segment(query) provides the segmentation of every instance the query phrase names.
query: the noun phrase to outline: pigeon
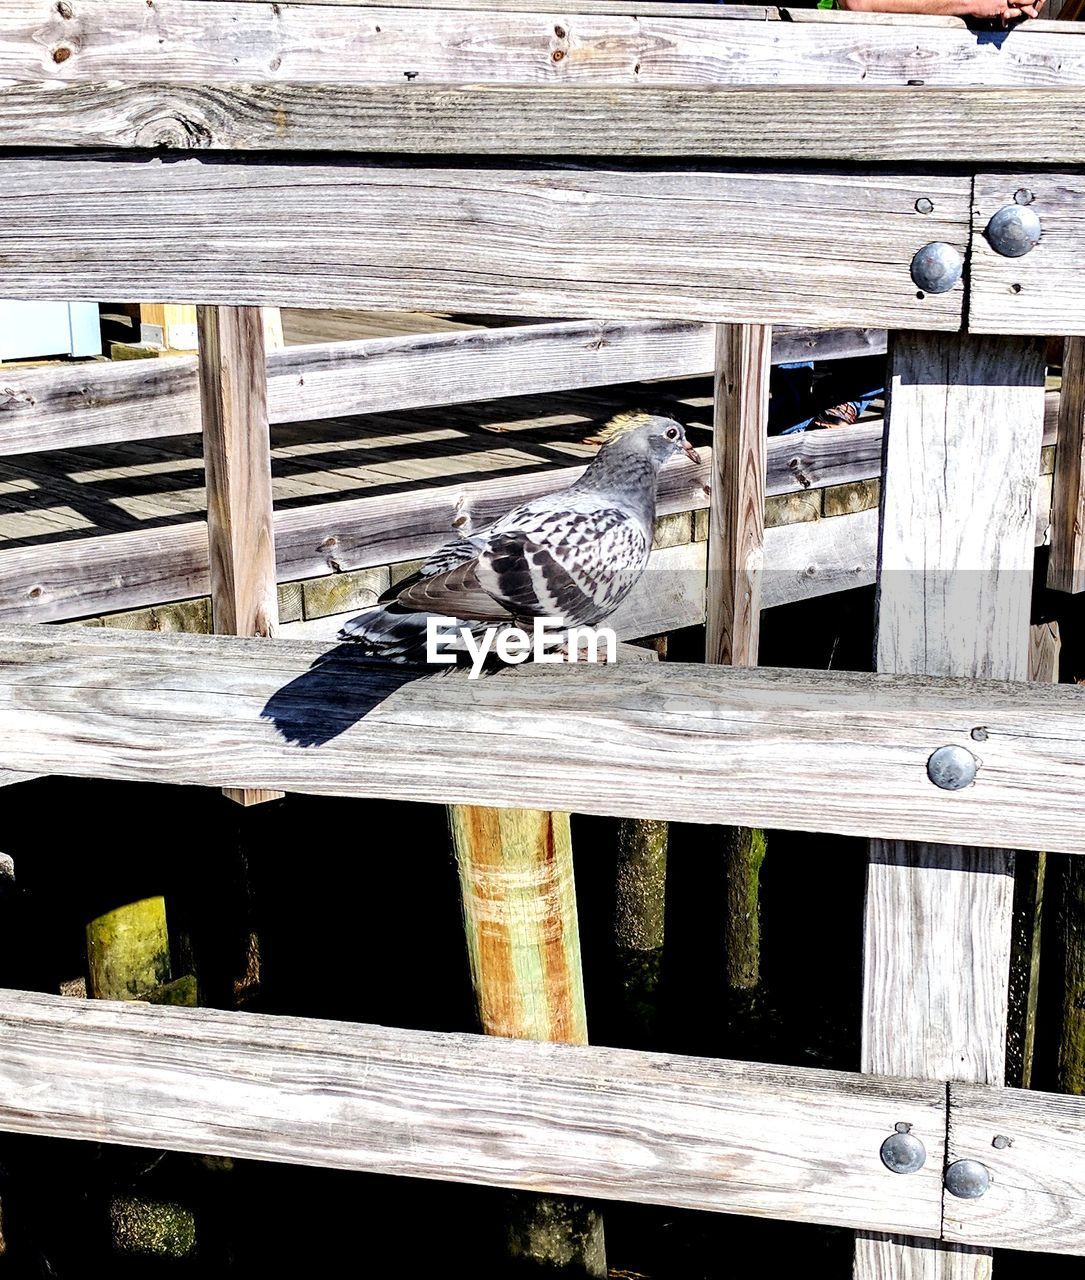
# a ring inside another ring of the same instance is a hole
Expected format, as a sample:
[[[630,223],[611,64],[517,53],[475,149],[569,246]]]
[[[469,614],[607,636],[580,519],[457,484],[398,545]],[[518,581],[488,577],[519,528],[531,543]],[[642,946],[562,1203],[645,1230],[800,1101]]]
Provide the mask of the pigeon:
[[[582,476],[567,489],[524,502],[491,525],[439,548],[413,576],[396,584],[379,598],[378,606],[346,622],[338,639],[356,642],[366,654],[401,662],[424,662],[429,617],[454,618],[457,626],[477,635],[491,627],[530,624],[534,618],[558,619],[565,627],[596,626],[609,617],[631,591],[647,565],[652,543],[658,474],[664,463],[681,452],[698,465],[700,461],[681,424],[667,417],[639,413],[618,415],[601,434],[603,445]]]

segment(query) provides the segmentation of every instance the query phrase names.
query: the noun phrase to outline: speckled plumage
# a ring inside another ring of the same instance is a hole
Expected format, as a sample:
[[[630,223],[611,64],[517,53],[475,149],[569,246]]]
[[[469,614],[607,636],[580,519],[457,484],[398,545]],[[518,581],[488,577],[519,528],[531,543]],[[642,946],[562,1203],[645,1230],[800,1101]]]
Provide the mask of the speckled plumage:
[[[536,617],[560,619],[567,625],[598,625],[606,619],[630,592],[646,566],[651,549],[659,468],[679,451],[697,460],[681,426],[669,418],[627,414],[605,431],[603,447],[582,476],[568,489],[523,503],[485,529],[442,547],[410,578],[383,594],[379,607],[346,623],[340,638],[357,641],[368,652],[404,661],[424,656],[427,615],[449,616],[478,631],[495,624],[526,623]]]

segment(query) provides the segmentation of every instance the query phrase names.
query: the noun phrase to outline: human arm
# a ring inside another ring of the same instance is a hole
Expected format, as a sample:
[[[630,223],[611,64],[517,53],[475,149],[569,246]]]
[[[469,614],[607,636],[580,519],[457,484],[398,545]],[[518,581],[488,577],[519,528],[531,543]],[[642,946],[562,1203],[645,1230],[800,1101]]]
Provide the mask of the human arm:
[[[839,8],[852,11],[921,15],[954,16],[987,19],[1001,19],[1004,23],[1021,17],[1032,18],[1037,17],[1047,0],[1031,0],[1025,3],[1011,3],[1006,0],[836,0]]]

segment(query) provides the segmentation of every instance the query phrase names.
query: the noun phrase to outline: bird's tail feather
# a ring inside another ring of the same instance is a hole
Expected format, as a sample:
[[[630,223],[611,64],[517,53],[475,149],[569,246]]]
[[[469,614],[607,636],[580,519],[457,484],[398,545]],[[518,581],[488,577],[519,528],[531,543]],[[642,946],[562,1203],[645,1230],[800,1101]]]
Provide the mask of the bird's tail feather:
[[[427,662],[427,646],[429,614],[393,607],[370,609],[345,623],[338,635],[339,640],[355,642],[368,654],[399,662],[422,663]],[[484,625],[456,619],[455,628],[441,628],[441,652],[456,652],[463,649],[462,643],[455,643],[453,636],[458,640],[459,628],[469,628],[474,632],[484,629]]]

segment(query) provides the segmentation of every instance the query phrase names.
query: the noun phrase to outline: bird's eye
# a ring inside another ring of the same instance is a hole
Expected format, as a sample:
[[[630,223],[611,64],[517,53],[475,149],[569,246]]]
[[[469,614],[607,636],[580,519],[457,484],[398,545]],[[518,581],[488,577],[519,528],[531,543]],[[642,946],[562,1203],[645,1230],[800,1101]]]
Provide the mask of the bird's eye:
[[[678,438],[678,430],[673,427],[667,430],[665,434],[667,439],[674,440]]]

